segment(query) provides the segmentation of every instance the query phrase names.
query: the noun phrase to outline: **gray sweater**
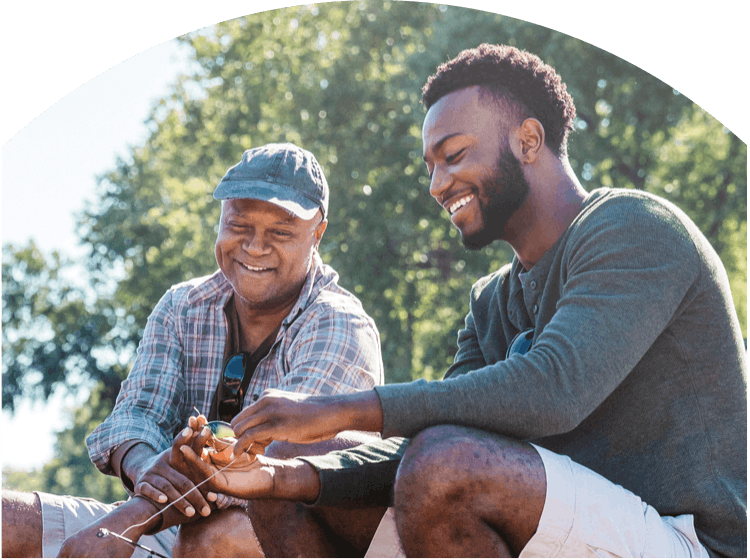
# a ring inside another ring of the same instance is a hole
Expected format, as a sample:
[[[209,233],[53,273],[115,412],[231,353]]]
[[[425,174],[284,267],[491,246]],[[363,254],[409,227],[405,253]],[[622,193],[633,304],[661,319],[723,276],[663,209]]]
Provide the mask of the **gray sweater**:
[[[384,412],[384,436],[411,436],[436,423],[466,425],[529,441],[569,457],[638,495],[663,515],[694,514],[697,533],[704,546],[721,555],[746,555],[746,433],[747,419],[746,356],[726,274],[713,248],[685,214],[665,200],[637,191],[600,189],[591,193],[571,226],[520,281],[518,260],[474,284],[465,328],[459,332],[459,350],[443,381],[419,381],[376,388]],[[323,483],[322,499],[336,501],[336,470],[352,469],[358,458],[343,454],[317,464]],[[517,333],[533,326],[535,334],[530,352],[505,359],[507,345]],[[398,461],[396,454],[380,462]]]

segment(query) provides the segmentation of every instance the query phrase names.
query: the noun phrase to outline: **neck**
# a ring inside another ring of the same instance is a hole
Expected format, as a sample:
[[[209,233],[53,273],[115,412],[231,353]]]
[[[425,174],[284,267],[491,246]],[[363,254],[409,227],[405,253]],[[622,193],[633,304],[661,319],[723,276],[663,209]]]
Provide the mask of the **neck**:
[[[277,332],[283,321],[291,311],[297,300],[297,296],[283,305],[277,306],[272,309],[260,309],[250,305],[235,293],[235,305],[237,313],[240,331],[239,336],[240,347],[242,351],[254,352],[271,333]]]
[[[567,158],[563,160],[551,158],[528,170],[527,179],[530,185],[529,194],[523,205],[508,223],[505,238],[513,248],[519,260],[526,270],[530,270],[549,248],[555,244],[575,218],[587,194],[579,182],[568,162]]]

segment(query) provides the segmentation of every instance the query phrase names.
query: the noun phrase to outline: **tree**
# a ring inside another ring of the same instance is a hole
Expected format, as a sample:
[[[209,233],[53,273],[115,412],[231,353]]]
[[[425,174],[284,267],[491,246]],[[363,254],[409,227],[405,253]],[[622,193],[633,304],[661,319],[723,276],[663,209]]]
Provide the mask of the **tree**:
[[[58,266],[57,259],[40,266],[38,256],[10,252],[13,270],[7,309],[24,309],[25,317],[46,322],[50,335],[42,345],[30,337],[13,339],[8,369],[10,393],[18,392],[24,372],[37,371],[45,388],[86,378],[96,385],[94,413],[103,415],[133,356],[151,308],[171,284],[215,270],[213,248],[220,205],[210,197],[214,187],[245,149],[269,142],[293,141],[314,152],[322,164],[332,190],[329,225],[321,246],[322,257],[340,273],[342,285],[357,295],[380,329],[387,382],[440,377],[456,352],[456,331],[463,325],[471,283],[512,259],[511,247],[499,242],[476,253],[463,250],[457,233],[428,192],[428,179],[421,157],[421,122],[420,87],[438,64],[481,42],[505,42],[538,54],[558,70],[575,99],[578,116],[570,144],[571,164],[587,190],[604,185],[648,190],[672,200],[694,219],[722,257],[729,273],[741,323],[746,324],[746,146],[718,122],[666,84],[610,54],[568,36],[512,18],[467,9],[419,3],[361,1],[292,7],[231,20],[181,38],[193,51],[198,71],[177,81],[171,94],[157,103],[148,122],[150,137],[101,178],[99,199],[82,214],[78,234],[91,250],[86,262],[98,294],[94,301],[53,282],[51,291],[58,291],[47,308],[26,300]],[[98,419],[78,415],[74,428]],[[58,457],[72,452],[68,435]],[[54,314],[59,307],[76,311]],[[9,331],[23,331],[14,322]]]
[[[3,246],[2,286],[3,290],[3,408],[12,411],[17,399],[47,399],[58,385],[64,385],[71,393],[89,385],[92,380],[103,383],[103,397],[112,405],[121,381],[126,374],[126,363],[118,363],[118,340],[112,336],[116,331],[116,311],[106,307],[101,300],[91,305],[81,289],[76,287],[68,278],[72,265],[56,252],[46,258],[32,241],[26,247],[20,248],[10,245]]]

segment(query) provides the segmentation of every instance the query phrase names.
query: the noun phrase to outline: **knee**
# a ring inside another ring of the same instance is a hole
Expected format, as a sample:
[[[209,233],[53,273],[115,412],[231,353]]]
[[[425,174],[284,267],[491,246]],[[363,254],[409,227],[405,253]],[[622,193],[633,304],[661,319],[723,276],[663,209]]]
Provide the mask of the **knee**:
[[[42,515],[39,497],[34,494],[11,491],[3,489],[2,494],[2,557],[42,557]]]
[[[221,550],[221,547],[216,548],[219,544],[217,541],[217,535],[211,529],[210,525],[201,520],[193,523],[180,525],[173,547],[172,554],[174,558],[195,558],[200,557],[205,558],[214,556],[216,555],[210,551]]]
[[[238,547],[242,549],[242,542],[235,542],[245,536],[237,533],[237,529],[247,529],[248,521],[244,510],[240,508],[232,508],[213,512],[209,517],[181,525],[179,528],[172,552],[173,557],[192,558],[208,558],[212,557],[233,556],[234,549]]]
[[[459,505],[471,504],[472,497],[485,491],[484,477],[490,464],[497,470],[497,447],[518,445],[515,441],[475,429],[452,425],[444,425],[427,428],[412,439],[399,466],[394,489],[394,502],[397,518],[405,515],[432,516],[447,508],[455,509]],[[487,437],[492,437],[494,450],[488,449]]]

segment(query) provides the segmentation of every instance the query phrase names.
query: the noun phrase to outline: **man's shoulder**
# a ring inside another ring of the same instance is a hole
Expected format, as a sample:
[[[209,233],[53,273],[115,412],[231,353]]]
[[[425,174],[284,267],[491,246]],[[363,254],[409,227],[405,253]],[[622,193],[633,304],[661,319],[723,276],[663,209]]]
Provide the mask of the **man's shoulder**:
[[[651,221],[669,226],[683,227],[688,223],[693,224],[686,214],[670,201],[648,192],[632,189],[601,188],[593,191],[589,194],[579,215],[574,224],[581,226],[588,226],[598,223],[607,223],[613,226],[622,225],[628,225],[641,220]]]
[[[693,251],[703,235],[685,212],[668,200],[647,192],[633,189],[618,189],[602,188],[591,192],[578,216],[574,221],[569,231],[571,238],[588,238],[596,233],[609,232],[613,241],[642,243],[668,247],[676,245],[688,251]]]
[[[669,262],[680,263],[685,270],[698,270],[705,266],[712,268],[723,267],[719,257],[704,235],[688,215],[673,203],[651,193],[629,189],[599,189],[592,192],[566,234],[566,238],[559,248],[563,260],[574,259],[581,255],[598,253],[632,257],[632,262],[641,264]]]
[[[368,321],[372,321],[365,311],[360,300],[353,294],[338,284],[339,276],[331,266],[322,263],[318,271],[317,288],[312,299],[308,304],[307,308],[319,314],[324,314],[365,317]]]
[[[472,301],[477,301],[485,297],[489,297],[510,278],[510,274],[513,267],[513,263],[507,263],[497,270],[488,275],[481,278],[472,285],[471,296]]]

